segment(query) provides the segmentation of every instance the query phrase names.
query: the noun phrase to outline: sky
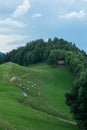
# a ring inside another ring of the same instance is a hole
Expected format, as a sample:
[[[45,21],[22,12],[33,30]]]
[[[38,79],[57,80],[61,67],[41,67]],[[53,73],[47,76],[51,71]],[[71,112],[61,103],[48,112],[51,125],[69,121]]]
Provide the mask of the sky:
[[[31,40],[42,39],[47,40],[47,39],[56,37],[61,38],[62,38],[68,41],[76,44],[76,46],[83,50],[87,51],[87,35],[86,37],[87,31],[87,0],[14,0],[8,0],[4,1],[0,0],[0,51],[4,52],[8,52],[21,46],[23,46],[28,42],[33,41]]]

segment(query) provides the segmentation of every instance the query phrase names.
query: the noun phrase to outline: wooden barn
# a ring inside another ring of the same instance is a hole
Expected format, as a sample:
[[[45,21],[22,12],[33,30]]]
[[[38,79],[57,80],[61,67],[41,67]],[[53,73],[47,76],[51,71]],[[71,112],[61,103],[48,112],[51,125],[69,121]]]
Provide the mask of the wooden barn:
[[[63,60],[58,60],[58,65],[65,65],[65,61]]]

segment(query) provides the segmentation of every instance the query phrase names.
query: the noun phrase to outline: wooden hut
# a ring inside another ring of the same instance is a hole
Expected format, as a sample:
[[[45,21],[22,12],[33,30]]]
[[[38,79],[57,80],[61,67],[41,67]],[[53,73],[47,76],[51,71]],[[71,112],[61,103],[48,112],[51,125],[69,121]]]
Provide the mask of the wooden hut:
[[[58,60],[58,65],[65,65],[65,61],[63,60]]]

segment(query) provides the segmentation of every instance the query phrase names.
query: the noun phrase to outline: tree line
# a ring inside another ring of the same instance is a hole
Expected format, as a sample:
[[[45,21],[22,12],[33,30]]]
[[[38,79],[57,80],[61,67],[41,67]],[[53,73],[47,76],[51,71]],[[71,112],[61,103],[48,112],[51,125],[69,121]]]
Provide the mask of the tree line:
[[[73,50],[78,51],[80,50],[74,46],[76,45],[72,45],[74,44],[68,42],[63,39],[59,39],[57,38],[51,39],[52,38],[48,39],[48,41],[46,42],[42,39],[37,39],[39,40],[32,41],[28,43],[23,47],[20,47],[9,52],[6,55],[0,56],[0,63],[3,63],[11,61],[19,64],[22,65],[26,66],[30,64],[35,64],[35,63],[47,61],[50,54],[52,50],[61,49],[59,50],[68,51],[74,52],[75,51]]]
[[[74,82],[73,82],[71,90],[65,94],[66,99],[66,103],[70,108],[71,112],[73,115],[73,117],[76,121],[79,128],[79,129],[83,130],[87,130],[87,57],[86,53],[82,50],[81,50],[74,44],[63,39],[59,39],[57,38],[51,39],[51,38],[47,40],[49,41],[44,41],[43,39],[39,39],[28,43],[23,47],[20,47],[11,51],[4,55],[0,56],[0,64],[7,62],[12,62],[17,63],[24,66],[28,66],[29,64],[33,64],[41,62],[47,62],[49,65],[56,66],[54,67],[58,66],[57,61],[60,60],[64,60],[66,65],[73,74],[74,74],[75,78]]]

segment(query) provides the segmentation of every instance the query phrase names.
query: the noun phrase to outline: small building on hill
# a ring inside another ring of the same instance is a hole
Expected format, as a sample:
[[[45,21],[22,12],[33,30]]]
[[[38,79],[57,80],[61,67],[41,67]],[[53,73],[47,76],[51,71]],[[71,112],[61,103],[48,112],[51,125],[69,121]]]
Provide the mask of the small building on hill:
[[[58,60],[58,65],[65,65],[65,61],[63,60]]]

